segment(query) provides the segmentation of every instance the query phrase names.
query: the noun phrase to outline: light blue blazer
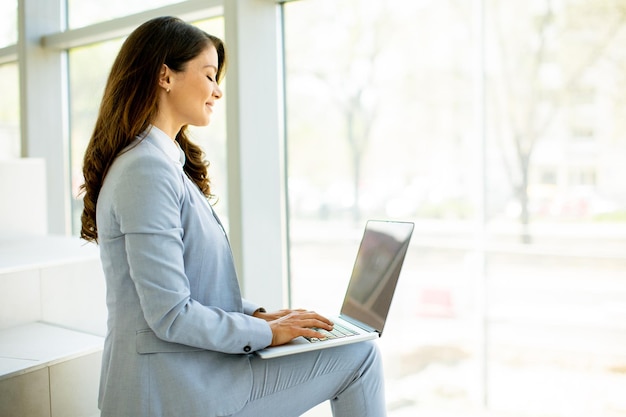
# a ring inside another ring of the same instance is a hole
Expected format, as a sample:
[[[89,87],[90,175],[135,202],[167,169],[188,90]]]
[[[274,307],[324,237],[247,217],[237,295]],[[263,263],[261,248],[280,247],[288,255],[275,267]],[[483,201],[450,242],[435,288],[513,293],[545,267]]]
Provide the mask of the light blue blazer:
[[[258,306],[242,299],[229,244],[222,226],[204,196],[182,170],[180,148],[161,131],[153,127],[146,138],[132,146],[115,160],[105,178],[97,203],[97,221],[100,251],[107,284],[108,329],[104,347],[99,402],[102,417],[202,417],[227,415],[238,411],[249,398],[252,380],[249,353],[271,344],[272,334],[267,322],[250,316]]]

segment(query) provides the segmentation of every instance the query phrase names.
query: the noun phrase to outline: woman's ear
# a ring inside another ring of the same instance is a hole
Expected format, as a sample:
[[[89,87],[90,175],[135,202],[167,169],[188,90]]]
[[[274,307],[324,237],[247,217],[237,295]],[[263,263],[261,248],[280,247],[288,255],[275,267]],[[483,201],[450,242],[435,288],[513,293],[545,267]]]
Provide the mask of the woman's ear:
[[[171,86],[171,71],[167,65],[163,64],[159,75],[159,86],[164,89],[169,93]]]

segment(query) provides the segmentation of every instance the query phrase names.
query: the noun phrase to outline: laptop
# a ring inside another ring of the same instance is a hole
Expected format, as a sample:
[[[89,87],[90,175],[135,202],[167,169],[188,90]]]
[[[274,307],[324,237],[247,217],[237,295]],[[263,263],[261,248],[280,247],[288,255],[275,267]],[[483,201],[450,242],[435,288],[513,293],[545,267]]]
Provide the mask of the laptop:
[[[329,318],[334,324],[333,334],[329,334],[323,339],[310,339],[299,337],[284,345],[268,347],[255,353],[262,358],[267,359],[308,351],[321,349],[378,338],[382,334],[412,233],[415,225],[411,222],[405,222],[382,220],[368,220],[357,253],[352,273],[339,316]]]

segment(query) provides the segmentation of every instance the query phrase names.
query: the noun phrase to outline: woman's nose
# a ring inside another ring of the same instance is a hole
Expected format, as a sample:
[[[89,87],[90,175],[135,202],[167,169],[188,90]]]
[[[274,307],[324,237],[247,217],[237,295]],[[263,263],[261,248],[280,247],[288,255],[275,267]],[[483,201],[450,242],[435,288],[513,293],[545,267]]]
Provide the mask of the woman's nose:
[[[223,94],[222,95],[222,91],[218,85],[216,84],[213,92],[213,96],[217,99],[221,98]]]

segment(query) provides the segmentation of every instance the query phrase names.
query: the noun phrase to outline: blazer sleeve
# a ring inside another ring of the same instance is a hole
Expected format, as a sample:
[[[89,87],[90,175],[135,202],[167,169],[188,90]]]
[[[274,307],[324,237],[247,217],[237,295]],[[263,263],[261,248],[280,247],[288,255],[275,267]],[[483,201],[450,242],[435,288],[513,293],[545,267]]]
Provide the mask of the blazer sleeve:
[[[262,306],[252,302],[246,299],[242,299],[244,313],[248,315],[252,315],[255,311],[262,307]]]
[[[267,322],[239,312],[228,312],[216,307],[203,305],[190,297],[190,285],[185,273],[183,257],[183,230],[180,214],[185,191],[182,177],[183,171],[160,154],[150,154],[127,164],[115,188],[113,211],[124,239],[126,255],[131,277],[135,285],[145,319],[157,337],[166,341],[227,353],[246,353],[266,347],[271,343],[272,334]],[[252,304],[246,304],[246,309],[252,308]]]

